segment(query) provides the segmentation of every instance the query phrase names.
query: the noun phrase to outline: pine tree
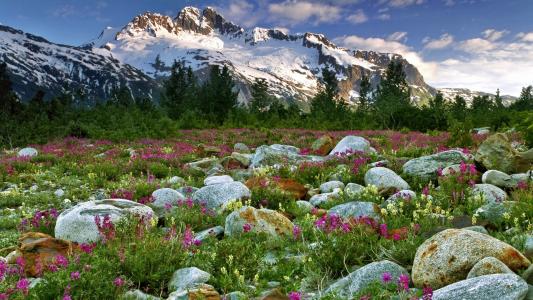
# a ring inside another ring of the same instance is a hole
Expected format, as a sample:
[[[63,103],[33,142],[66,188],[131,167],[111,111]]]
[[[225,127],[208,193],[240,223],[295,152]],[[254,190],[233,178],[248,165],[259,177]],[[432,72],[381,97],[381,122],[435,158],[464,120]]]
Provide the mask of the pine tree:
[[[23,107],[21,103],[18,100],[12,89],[12,81],[10,80],[7,68],[7,64],[5,62],[1,62],[0,65],[0,113],[3,113],[7,115],[14,115],[19,113],[22,111]]]
[[[216,65],[211,67],[210,76],[209,80],[201,87],[201,100],[199,101],[201,104],[201,110],[207,115],[209,119],[217,124],[221,124],[228,116],[229,112],[237,106],[237,97],[238,93],[234,91],[234,83],[228,68],[226,65],[221,70],[219,66]]]
[[[120,87],[122,88],[117,88],[112,91],[111,96],[108,102],[109,104],[114,105],[121,107],[126,107],[126,108],[130,107],[134,105],[135,101],[132,94],[130,89],[126,87]]]
[[[504,108],[503,101],[502,97],[500,95],[500,91],[501,90],[497,89],[496,94],[494,98],[494,102],[497,109],[502,109]]]
[[[162,106],[164,107],[171,118],[176,119],[180,117],[184,112],[194,109],[196,104],[197,81],[191,68],[190,67],[186,68],[182,62],[177,62],[175,61],[172,67],[170,76],[164,85],[164,90],[161,101]]]
[[[268,85],[267,81],[263,78],[256,78],[254,82],[251,87],[251,93],[252,97],[251,102],[250,109],[253,113],[266,112],[269,108],[271,104],[273,99],[268,93]]]
[[[406,80],[406,76],[400,61],[391,61],[388,66],[385,75],[382,79],[378,88],[374,106],[384,128],[398,128],[403,123],[402,120],[406,118],[405,112],[411,109],[410,98],[410,90]]]
[[[361,80],[360,85],[359,96],[359,109],[362,111],[366,111],[368,108],[370,97],[371,88],[371,84],[369,79],[370,78],[363,74]]]
[[[533,86],[530,85],[530,86],[522,88],[521,94],[520,95],[517,101],[511,105],[511,108],[517,110],[523,111],[528,110],[533,110]]]
[[[337,108],[337,91],[338,85],[336,77],[334,72],[326,68],[322,69],[322,81],[323,87],[315,96],[311,101],[311,114],[315,116],[319,116],[326,119],[334,117],[335,112]]]
[[[442,130],[446,129],[446,104],[442,92],[438,91],[434,98],[429,101],[429,109],[432,117],[433,123],[434,123],[432,127],[437,129]]]

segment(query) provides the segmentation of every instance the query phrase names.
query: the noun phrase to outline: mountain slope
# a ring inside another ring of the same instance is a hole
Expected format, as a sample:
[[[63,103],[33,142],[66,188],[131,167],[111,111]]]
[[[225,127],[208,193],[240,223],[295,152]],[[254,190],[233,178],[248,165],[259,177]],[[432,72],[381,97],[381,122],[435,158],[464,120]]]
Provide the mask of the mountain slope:
[[[87,45],[97,54],[114,58],[138,68],[153,78],[168,75],[168,68],[174,60],[183,60],[199,74],[204,74],[209,65],[224,64],[229,66],[238,82],[240,101],[245,103],[250,97],[249,87],[255,78],[265,78],[270,84],[272,93],[280,98],[293,99],[305,103],[317,92],[321,69],[327,67],[335,69],[339,82],[341,97],[353,100],[358,96],[360,78],[364,74],[369,76],[374,85],[378,85],[382,73],[391,60],[396,59],[401,61],[416,100],[429,97],[435,93],[434,89],[425,83],[419,71],[399,55],[347,49],[338,47],[321,34],[309,33],[290,35],[278,30],[261,28],[245,29],[226,20],[212,8],[202,10],[192,7],[186,7],[174,18],[153,13],[147,13],[138,16],[120,30],[114,31],[108,29],[97,39]],[[156,57],[164,63],[164,67],[157,68]]]
[[[46,92],[47,98],[56,95],[67,89],[70,91],[85,90],[87,103],[91,103],[99,99],[106,99],[115,88],[126,87],[130,89],[134,95],[150,97],[152,91],[156,85],[154,80],[140,71],[109,56],[103,56],[86,49],[52,43],[43,38],[36,36],[5,26],[0,26],[0,61],[7,63],[11,78],[14,84],[14,90],[24,100],[28,100],[40,89]]]
[[[459,96],[465,99],[467,105],[471,106],[474,97],[479,96],[488,96],[492,99],[495,95],[495,94],[469,90],[464,88],[442,88],[437,90],[443,94],[445,99],[449,101],[453,101],[456,96]],[[501,95],[504,106],[508,106],[517,100],[517,98],[513,96],[507,95]]]

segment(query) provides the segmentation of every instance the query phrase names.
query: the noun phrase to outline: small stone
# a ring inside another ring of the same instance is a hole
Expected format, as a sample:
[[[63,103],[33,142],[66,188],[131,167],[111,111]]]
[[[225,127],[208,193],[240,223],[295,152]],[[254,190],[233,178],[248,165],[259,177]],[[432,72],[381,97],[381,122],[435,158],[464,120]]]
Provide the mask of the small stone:
[[[336,189],[335,191],[328,193],[324,193],[315,195],[311,197],[309,201],[313,206],[318,207],[319,207],[332,201],[336,200],[340,198],[340,189]]]
[[[372,185],[376,186],[380,190],[396,189],[397,190],[406,190],[410,188],[408,183],[393,171],[389,169],[382,167],[376,167],[368,170],[365,175],[364,178],[365,183],[367,186]]]
[[[477,184],[473,187],[472,191],[472,195],[481,195],[485,198],[485,203],[499,203],[507,200],[507,193],[501,189],[496,186],[489,184]]]
[[[174,176],[170,178],[166,181],[170,184],[177,184],[184,185],[186,183],[184,179],[178,176]]]
[[[321,193],[329,193],[338,188],[343,189],[345,188],[345,186],[343,182],[339,181],[331,181],[323,183],[320,185],[320,189]]]
[[[491,184],[498,187],[505,188],[514,188],[518,185],[519,180],[514,179],[509,175],[503,172],[496,170],[487,170],[482,176],[482,182],[485,184]]]
[[[328,211],[328,214],[338,216],[344,218],[352,218],[350,217],[356,218],[364,216],[374,218],[376,219],[380,217],[378,213],[379,209],[375,203],[369,202],[349,202],[335,206]]]
[[[365,187],[356,183],[348,183],[345,188],[344,191],[348,196],[352,198],[357,197],[364,191]]]
[[[504,263],[497,259],[493,257],[485,257],[474,265],[467,275],[467,279],[468,279],[485,275],[496,274],[514,274],[514,272],[507,267]]]
[[[174,189],[168,188],[162,188],[156,190],[152,193],[153,201],[151,204],[154,208],[156,208],[160,210],[165,209],[168,205],[172,206],[176,206],[179,201],[184,201],[186,197]]]
[[[174,272],[171,279],[168,284],[170,290],[173,291],[185,290],[199,283],[205,283],[209,280],[211,276],[210,274],[195,267],[190,267],[188,268],[183,268],[178,270]]]
[[[22,149],[17,153],[18,158],[19,157],[33,157],[38,155],[38,153],[37,149],[31,147],[27,147]]]
[[[204,180],[204,185],[206,186],[218,184],[225,183],[233,182],[234,181],[232,177],[227,175],[223,175],[219,176],[214,176],[206,177]]]
[[[195,235],[195,240],[203,241],[209,238],[216,238],[222,236],[224,233],[224,228],[221,226],[215,226],[215,227],[204,230],[200,232]]]
[[[250,151],[249,147],[246,144],[242,143],[235,143],[233,149],[235,152],[244,153],[249,153]]]
[[[65,193],[64,190],[60,189],[57,189],[54,193],[54,195],[58,198],[59,198],[63,197]]]
[[[214,185],[210,185],[203,187],[197,191],[193,195],[193,200],[197,203],[205,203],[207,208],[212,209],[219,210],[224,208],[226,204],[233,200],[248,199],[251,195],[250,191],[243,183],[239,182],[229,182]]]
[[[303,211],[305,213],[310,213],[314,207],[310,202],[302,200],[297,200],[296,203],[297,207]]]
[[[124,295],[124,300],[160,300],[161,298],[147,294],[137,289],[135,290],[127,291]]]
[[[340,140],[333,150],[328,155],[332,155],[353,154],[358,152],[361,153],[372,153],[376,151],[372,151],[369,141],[362,137],[356,136],[347,136]]]

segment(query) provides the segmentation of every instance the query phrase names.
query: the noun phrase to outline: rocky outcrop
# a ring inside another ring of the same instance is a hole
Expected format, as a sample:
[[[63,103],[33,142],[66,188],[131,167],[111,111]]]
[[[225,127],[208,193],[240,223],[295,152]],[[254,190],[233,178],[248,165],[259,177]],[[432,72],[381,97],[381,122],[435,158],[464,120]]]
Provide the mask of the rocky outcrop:
[[[533,164],[533,148],[525,152],[519,152],[513,148],[509,139],[504,133],[497,133],[486,139],[478,148],[475,154],[475,160],[481,164],[487,169],[491,169],[498,170],[505,173],[517,173],[530,171]]]

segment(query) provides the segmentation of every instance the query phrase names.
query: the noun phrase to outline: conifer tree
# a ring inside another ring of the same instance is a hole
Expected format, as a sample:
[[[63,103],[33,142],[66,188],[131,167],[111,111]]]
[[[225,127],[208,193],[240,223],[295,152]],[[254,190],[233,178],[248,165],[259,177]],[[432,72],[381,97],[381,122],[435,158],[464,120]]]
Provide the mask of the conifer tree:
[[[371,88],[371,84],[369,78],[364,74],[363,73],[360,84],[359,97],[359,109],[362,111],[366,111],[368,108],[370,97]]]
[[[267,81],[263,78],[256,78],[254,82],[251,87],[251,93],[252,97],[251,102],[250,109],[253,113],[266,112],[269,108],[271,104],[273,99],[268,93],[268,85]]]
[[[12,86],[12,82],[9,76],[7,68],[7,64],[5,62],[1,62],[0,65],[0,113],[3,113],[7,115],[14,115],[19,112],[23,109],[23,107],[17,98],[13,91]]]
[[[446,105],[443,94],[439,90],[434,98],[429,100],[429,108],[431,115],[433,123],[432,127],[440,130],[444,130],[446,126]]]
[[[197,81],[191,68],[190,67],[186,68],[182,62],[175,61],[172,67],[170,76],[165,83],[161,101],[162,106],[165,108],[169,116],[174,119],[178,118],[186,111],[194,109],[196,104]]]
[[[377,113],[381,120],[382,127],[387,128],[398,128],[401,124],[403,119],[406,117],[405,112],[411,109],[410,100],[410,90],[406,80],[406,75],[400,61],[391,61],[388,66],[385,75],[382,79],[378,88],[375,103],[375,108]]]

